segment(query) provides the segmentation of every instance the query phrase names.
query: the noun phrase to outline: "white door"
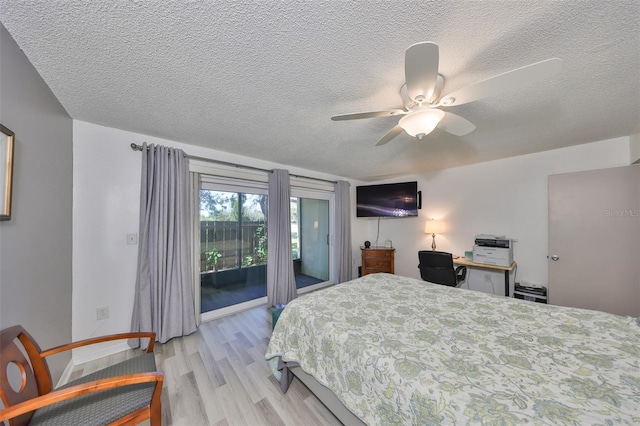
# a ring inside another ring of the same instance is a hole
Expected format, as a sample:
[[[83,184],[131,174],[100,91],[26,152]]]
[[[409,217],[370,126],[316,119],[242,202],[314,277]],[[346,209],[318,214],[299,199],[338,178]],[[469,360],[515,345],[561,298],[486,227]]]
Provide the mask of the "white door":
[[[598,310],[623,315],[640,316],[640,166],[625,167],[549,176],[549,239],[549,303],[559,305]]]

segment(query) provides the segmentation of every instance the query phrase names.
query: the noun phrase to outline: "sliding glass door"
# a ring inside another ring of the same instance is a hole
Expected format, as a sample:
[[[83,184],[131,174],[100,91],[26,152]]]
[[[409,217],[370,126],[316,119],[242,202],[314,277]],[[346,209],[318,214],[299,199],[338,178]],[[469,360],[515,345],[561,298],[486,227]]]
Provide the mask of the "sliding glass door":
[[[242,309],[246,309],[266,302],[268,196],[265,182],[247,182],[213,177],[201,182],[199,193],[199,235],[200,312],[202,320],[207,320]],[[296,285],[300,294],[332,283],[332,246],[331,242],[332,226],[333,193],[325,191],[303,190],[292,187],[291,208],[291,246]]]
[[[221,309],[266,297],[267,232],[266,228],[267,208],[267,191],[259,188],[233,187],[222,185],[203,184],[200,195],[200,312],[204,313]]]

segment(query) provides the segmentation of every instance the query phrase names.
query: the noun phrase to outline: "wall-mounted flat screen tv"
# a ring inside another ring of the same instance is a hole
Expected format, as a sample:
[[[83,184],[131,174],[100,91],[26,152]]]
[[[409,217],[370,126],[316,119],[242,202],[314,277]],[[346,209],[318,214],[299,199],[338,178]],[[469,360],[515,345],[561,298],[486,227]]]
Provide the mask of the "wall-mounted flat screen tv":
[[[410,182],[386,184],[359,186],[356,187],[356,213],[357,217],[399,217],[418,216],[419,202],[419,198],[416,181]]]

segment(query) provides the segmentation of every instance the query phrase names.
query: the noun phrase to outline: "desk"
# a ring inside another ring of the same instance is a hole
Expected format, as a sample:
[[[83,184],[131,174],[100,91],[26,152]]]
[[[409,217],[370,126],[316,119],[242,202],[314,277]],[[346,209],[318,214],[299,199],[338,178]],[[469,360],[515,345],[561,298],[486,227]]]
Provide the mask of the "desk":
[[[496,270],[500,270],[504,271],[505,283],[505,296],[510,298],[509,283],[509,273],[515,269],[517,265],[515,261],[509,266],[503,266],[487,264],[477,263],[463,257],[453,258],[453,263],[456,265],[465,266],[473,268],[486,269]]]

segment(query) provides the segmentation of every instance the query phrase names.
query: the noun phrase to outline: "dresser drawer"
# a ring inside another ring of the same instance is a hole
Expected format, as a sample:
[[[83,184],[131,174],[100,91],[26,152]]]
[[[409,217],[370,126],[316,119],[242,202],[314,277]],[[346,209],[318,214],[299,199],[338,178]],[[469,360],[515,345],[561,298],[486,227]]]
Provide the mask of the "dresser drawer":
[[[393,252],[390,250],[383,250],[376,249],[372,250],[368,250],[363,253],[364,258],[371,259],[385,259],[390,260]]]
[[[386,271],[390,270],[391,266],[391,262],[390,259],[384,260],[386,259],[366,258],[364,259],[363,260],[363,264],[368,270],[377,269],[383,269]]]

